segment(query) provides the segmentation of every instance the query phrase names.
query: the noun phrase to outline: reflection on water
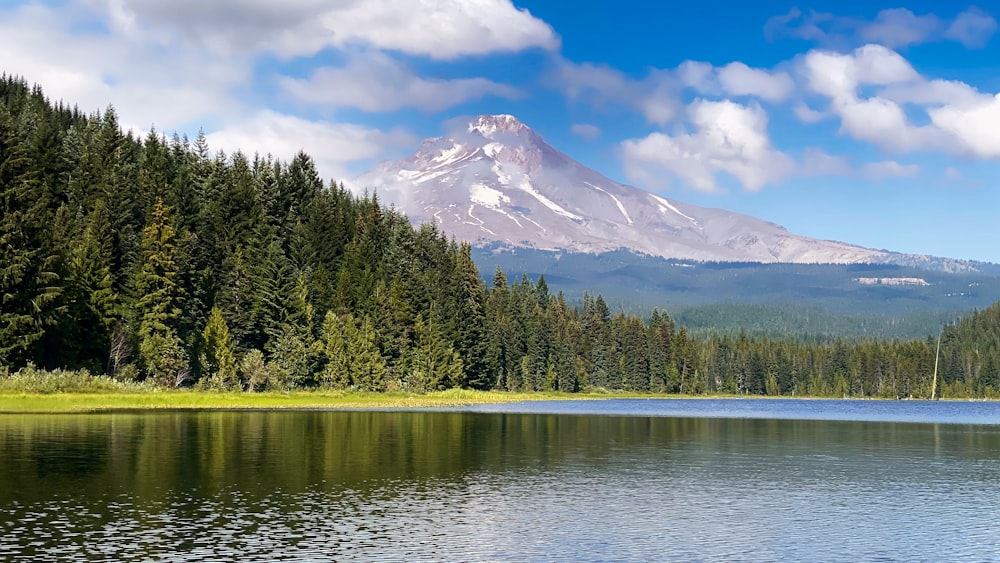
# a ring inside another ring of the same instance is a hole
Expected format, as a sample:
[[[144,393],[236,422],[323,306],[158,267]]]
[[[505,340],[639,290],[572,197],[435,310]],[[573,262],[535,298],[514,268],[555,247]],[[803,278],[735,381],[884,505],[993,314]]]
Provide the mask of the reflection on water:
[[[0,560],[337,560],[681,560],[728,561],[991,560],[1000,555],[1000,537],[995,533],[1000,507],[1000,426],[725,418],[491,413],[365,412],[181,412],[64,416],[2,415],[0,424]]]

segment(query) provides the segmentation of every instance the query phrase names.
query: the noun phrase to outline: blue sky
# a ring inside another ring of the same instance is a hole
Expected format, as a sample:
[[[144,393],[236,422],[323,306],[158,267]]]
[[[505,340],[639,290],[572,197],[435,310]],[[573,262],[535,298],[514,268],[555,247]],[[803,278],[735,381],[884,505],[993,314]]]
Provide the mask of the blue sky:
[[[114,105],[127,128],[194,134],[203,127],[213,148],[268,153],[287,158],[301,148],[314,156],[327,177],[350,179],[378,162],[410,154],[422,138],[441,135],[454,119],[484,113],[513,113],[562,151],[611,177],[682,201],[753,214],[801,234],[893,250],[1000,262],[1000,187],[1000,40],[996,36],[1000,3],[731,1],[669,2],[579,0],[573,3],[535,0],[287,0],[63,0],[16,2],[0,0],[0,69],[40,83],[51,97],[77,103],[88,112]]]

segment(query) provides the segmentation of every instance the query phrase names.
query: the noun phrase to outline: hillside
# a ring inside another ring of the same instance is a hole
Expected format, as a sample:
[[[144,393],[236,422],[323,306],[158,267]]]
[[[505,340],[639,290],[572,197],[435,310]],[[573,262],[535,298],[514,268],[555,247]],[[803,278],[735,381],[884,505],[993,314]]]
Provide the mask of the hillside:
[[[652,307],[664,308],[689,329],[747,330],[774,335],[811,335],[916,338],[936,333],[944,322],[1000,300],[1000,278],[994,268],[985,272],[950,273],[889,264],[766,264],[669,260],[625,251],[591,254],[486,247],[473,249],[473,256],[483,273],[499,267],[513,276],[525,272],[536,279],[542,275],[551,286],[563,291],[572,302],[581,300],[585,292],[599,293],[617,309],[645,315]],[[919,279],[919,283],[893,285],[893,280]]]

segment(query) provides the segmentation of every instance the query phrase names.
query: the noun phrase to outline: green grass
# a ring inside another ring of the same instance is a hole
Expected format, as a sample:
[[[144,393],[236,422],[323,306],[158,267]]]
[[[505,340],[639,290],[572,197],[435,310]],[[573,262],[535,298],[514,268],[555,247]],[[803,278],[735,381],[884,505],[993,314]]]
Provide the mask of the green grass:
[[[150,384],[116,379],[101,375],[92,375],[86,370],[44,370],[31,365],[12,373],[0,367],[0,413],[66,413],[146,410],[315,409],[424,408],[503,403],[534,400],[560,400],[639,396],[648,397],[652,395],[612,393],[602,390],[584,394],[545,392],[516,393],[499,391],[478,391],[458,389],[426,393],[398,392],[376,393],[327,390],[299,390],[287,392],[222,392],[188,389],[164,389]]]
[[[106,392],[24,393],[0,392],[0,413],[62,413],[168,409],[185,410],[189,409],[208,410],[241,409],[341,409],[364,408],[421,408],[503,403],[533,400],[555,400],[623,397],[627,395],[544,393],[514,393],[491,391],[452,390],[422,394],[406,393],[363,393],[328,391],[309,391],[249,393],[225,393],[189,390],[153,390],[144,392]]]

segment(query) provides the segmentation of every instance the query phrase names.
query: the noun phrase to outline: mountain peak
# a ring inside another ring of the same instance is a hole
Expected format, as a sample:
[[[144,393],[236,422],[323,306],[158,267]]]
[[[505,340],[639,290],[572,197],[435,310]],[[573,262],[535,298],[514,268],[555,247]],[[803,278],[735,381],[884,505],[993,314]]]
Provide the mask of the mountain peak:
[[[708,261],[825,263],[890,263],[900,259],[886,252],[833,241],[824,241],[796,235],[777,225],[746,215],[691,205],[613,181],[558,151],[512,114],[479,115],[467,122],[467,129],[425,141],[414,155],[394,163],[385,163],[356,182],[372,188],[403,211],[415,222],[434,221],[447,234],[475,244],[499,243],[504,245],[577,252],[603,252],[624,248],[641,253],[668,258]]]
[[[468,124],[468,132],[477,132],[484,137],[491,139],[498,133],[512,133],[516,134],[530,129],[523,123],[514,116],[509,114],[498,114],[494,115],[480,115]]]

